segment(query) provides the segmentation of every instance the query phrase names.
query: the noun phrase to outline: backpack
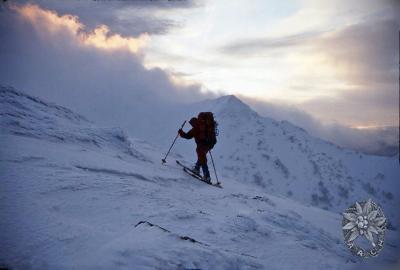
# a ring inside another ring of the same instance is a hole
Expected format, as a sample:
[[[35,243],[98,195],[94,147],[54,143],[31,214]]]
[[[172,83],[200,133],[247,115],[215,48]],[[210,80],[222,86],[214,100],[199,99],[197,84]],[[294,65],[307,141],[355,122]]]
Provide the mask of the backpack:
[[[212,112],[200,112],[198,115],[199,138],[199,141],[203,142],[211,149],[213,148],[217,141],[216,137],[218,134],[218,128],[217,130],[218,123],[214,120],[214,116]]]

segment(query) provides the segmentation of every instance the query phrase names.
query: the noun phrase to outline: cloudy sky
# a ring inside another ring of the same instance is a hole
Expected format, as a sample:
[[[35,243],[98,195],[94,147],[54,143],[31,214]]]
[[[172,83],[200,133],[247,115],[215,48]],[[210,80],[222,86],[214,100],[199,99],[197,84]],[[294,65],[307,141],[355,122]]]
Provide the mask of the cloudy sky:
[[[157,66],[171,70],[186,79],[200,82],[213,91],[220,90],[268,101],[295,105],[326,121],[336,121],[353,126],[372,126],[393,125],[397,123],[398,93],[398,55],[399,5],[395,6],[395,1],[316,1],[312,0],[296,1],[251,1],[251,5],[246,5],[242,1],[221,0],[204,2],[199,6],[185,10],[165,12],[165,18],[176,20],[179,26],[170,30],[168,34],[155,36],[145,49],[146,54],[145,61],[146,66]]]
[[[351,1],[286,0],[282,1],[263,0],[243,1],[222,0],[130,1],[3,1],[0,11],[0,83],[14,86],[87,113],[107,115],[112,119],[118,119],[130,108],[132,100],[141,101],[136,109],[139,113],[144,105],[195,101],[224,94],[238,94],[260,112],[271,113],[271,108],[290,108],[292,115],[305,115],[320,123],[354,127],[398,126],[398,80],[400,5],[398,1],[355,0]],[[272,105],[263,110],[263,104]],[[102,95],[103,99],[92,99]]]

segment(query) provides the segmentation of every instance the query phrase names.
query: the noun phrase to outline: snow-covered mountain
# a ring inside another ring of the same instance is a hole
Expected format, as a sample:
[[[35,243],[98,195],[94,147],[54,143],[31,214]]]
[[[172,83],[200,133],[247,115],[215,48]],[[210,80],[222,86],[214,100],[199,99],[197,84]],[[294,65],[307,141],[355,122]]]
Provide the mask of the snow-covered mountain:
[[[333,145],[309,136],[306,132],[287,123],[260,117],[237,98],[230,96],[193,105],[186,114],[190,115],[199,110],[214,110],[220,125],[220,137],[214,153],[224,190],[211,187],[188,176],[173,163],[174,158],[189,160],[190,152],[181,152],[185,147],[193,151],[191,142],[181,141],[166,166],[160,163],[165,149],[136,138],[129,138],[121,129],[100,127],[68,109],[35,98],[10,88],[0,87],[0,266],[15,269],[291,269],[352,269],[356,267],[379,267],[397,262],[399,247],[397,230],[388,230],[386,244],[380,256],[367,264],[349,253],[342,240],[340,212],[355,200],[372,198],[383,205],[391,220],[396,220],[395,205],[398,199],[395,180],[399,173],[398,165],[391,159],[366,156],[339,149]]]
[[[304,204],[341,212],[356,200],[364,200],[371,198],[383,206],[391,217],[392,225],[399,224],[399,220],[395,218],[396,206],[400,204],[400,167],[397,159],[385,157],[367,155],[344,149],[333,144],[311,136],[304,130],[285,121],[278,122],[270,118],[260,116],[247,105],[231,94],[214,100],[208,100],[193,105],[190,114],[195,115],[201,111],[213,111],[219,124],[219,132],[218,143],[214,150],[219,166],[222,178],[235,178],[246,183],[259,186],[270,194],[292,198]],[[178,149],[178,153],[193,153],[193,144],[183,149]]]
[[[400,185],[397,180],[400,176],[400,168],[397,157],[384,157],[368,155],[339,147],[331,143],[309,135],[304,129],[297,127],[286,121],[276,121],[270,118],[260,116],[247,105],[233,95],[229,95],[212,100],[208,100],[193,104],[183,105],[179,108],[175,108],[168,113],[154,113],[155,116],[145,119],[149,124],[138,124],[138,128],[130,129],[128,133],[147,141],[165,151],[169,146],[183,120],[187,120],[196,115],[201,111],[213,111],[219,123],[220,135],[215,150],[221,176],[240,175],[242,181],[262,186],[268,192],[275,195],[279,194],[284,197],[290,196],[300,202],[340,212],[355,200],[364,200],[369,197],[373,198],[391,210],[400,203]],[[195,154],[193,142],[180,139],[173,148],[173,153],[183,155],[187,161],[195,162]],[[394,223],[400,224],[398,219]],[[189,129],[187,124],[185,130]]]

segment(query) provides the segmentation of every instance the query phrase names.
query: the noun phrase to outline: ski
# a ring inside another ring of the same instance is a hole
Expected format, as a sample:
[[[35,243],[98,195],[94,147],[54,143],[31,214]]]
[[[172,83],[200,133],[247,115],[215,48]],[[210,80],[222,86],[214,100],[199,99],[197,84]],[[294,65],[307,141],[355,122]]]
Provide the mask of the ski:
[[[199,175],[194,172],[189,168],[181,163],[180,161],[176,160],[176,163],[182,167],[184,172],[188,174],[194,178],[203,182],[209,185],[216,187],[222,188],[221,184],[219,183],[211,183],[206,181]]]

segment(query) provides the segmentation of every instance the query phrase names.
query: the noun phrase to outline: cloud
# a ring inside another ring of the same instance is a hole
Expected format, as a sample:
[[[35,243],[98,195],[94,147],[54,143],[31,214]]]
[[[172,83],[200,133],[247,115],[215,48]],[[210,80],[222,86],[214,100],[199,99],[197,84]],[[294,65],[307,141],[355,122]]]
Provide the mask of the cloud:
[[[399,53],[398,32],[400,24],[398,19],[387,18],[383,20],[370,21],[349,26],[339,31],[336,31],[317,40],[315,44],[316,48],[324,54],[324,61],[331,66],[332,75],[342,82],[344,87],[335,89],[336,96],[328,98],[317,97],[297,105],[312,114],[318,114],[325,120],[337,120],[348,125],[374,125],[378,126],[387,125],[397,125],[398,113],[398,104],[399,94],[397,90],[398,86],[398,65]]]
[[[398,101],[399,97],[394,85],[393,87],[371,88],[348,90],[334,98],[316,98],[296,105],[300,108],[314,115],[320,115],[320,118],[327,122],[340,122],[347,125],[354,126],[371,125],[375,126],[392,125],[397,125],[398,117]]]
[[[110,125],[118,125],[131,131],[133,135],[144,138],[150,127],[154,133],[160,132],[158,126],[168,127],[157,116],[178,114],[177,109],[181,104],[215,96],[204,92],[202,85],[176,79],[183,78],[182,74],[157,68],[148,69],[143,66],[143,56],[140,50],[145,44],[130,49],[129,44],[139,44],[140,36],[148,30],[147,26],[139,23],[134,35],[118,33],[111,25],[100,26],[96,23],[91,27],[82,21],[80,17],[34,5],[27,5],[26,14],[5,7],[0,13],[0,83],[12,85],[19,89],[71,108],[86,115],[93,120]],[[324,56],[317,66],[311,60],[309,69],[299,68],[308,73],[323,69],[323,64],[329,64],[337,72],[333,74],[350,87],[336,91],[334,97],[324,98],[320,96],[292,107],[270,104],[263,109],[263,103],[257,109],[274,118],[288,120],[308,130],[312,134],[343,145],[349,145],[355,149],[358,143],[363,142],[362,147],[378,145],[379,137],[384,138],[380,149],[393,145],[389,135],[368,135],[366,140],[356,137],[366,132],[332,124],[329,127],[307,113],[317,115],[323,121],[336,119],[348,125],[393,125],[397,115],[397,78],[392,82],[393,69],[391,60],[393,44],[386,45],[383,40],[391,40],[390,32],[395,30],[396,20],[387,16],[382,19],[347,26],[328,35],[324,33],[311,38],[313,33],[296,35],[268,44],[273,51],[275,45],[280,43],[285,48],[295,53],[297,47],[312,43]],[[293,80],[292,86],[297,87],[301,86],[301,91],[307,92],[310,85],[316,89],[322,82],[313,79],[318,77],[316,73],[311,81]],[[154,14],[166,9],[153,6],[150,11]],[[117,15],[121,10],[113,5],[111,9]],[[381,74],[374,74],[374,67],[379,67]],[[352,66],[356,69],[349,73],[343,72]],[[92,1],[75,1],[84,5]],[[61,6],[65,2],[54,2]],[[357,53],[357,45],[362,47]],[[347,52],[346,45],[352,53]],[[305,62],[308,55],[304,54]],[[399,59],[394,54],[394,60]],[[381,55],[382,59],[374,56]]]
[[[279,121],[285,120],[305,129],[311,135],[332,142],[344,148],[350,149],[368,154],[388,156],[393,156],[399,153],[399,146],[398,142],[399,134],[399,130],[397,126],[381,126],[361,128],[350,127],[337,123],[326,123],[314,117],[310,114],[299,108],[291,105],[271,103],[251,98],[241,97],[242,99],[261,115],[272,118]],[[342,110],[337,108],[335,111]]]
[[[371,12],[371,7],[362,7],[370,12],[368,16],[354,20],[334,29],[319,30],[300,32],[283,36],[255,38],[231,42],[219,49],[221,53],[235,57],[255,57],[266,56],[266,67],[272,56],[280,60],[274,67],[281,63],[285,68],[284,72],[291,75],[287,78],[290,83],[287,90],[292,94],[309,95],[306,100],[290,105],[284,102],[285,94],[280,101],[266,102],[246,97],[241,97],[262,115],[279,120],[286,120],[305,129],[312,135],[333,142],[337,145],[370,154],[391,155],[398,153],[398,102],[399,98],[398,87],[398,63],[399,55],[398,32],[400,28],[399,19],[399,5],[393,6],[389,9],[381,9],[379,15]],[[341,1],[341,14],[350,7]],[[360,129],[351,126],[364,125],[371,127]],[[330,7],[329,12],[333,12],[336,7]],[[321,5],[328,5],[325,1]]]
[[[95,28],[99,25],[107,25],[112,32],[116,32],[122,35],[130,35],[137,36],[144,32],[150,35],[162,35],[168,33],[170,30],[180,26],[175,20],[165,17],[166,14],[197,8],[203,4],[199,1],[190,0],[182,1],[91,1],[60,1],[36,0],[36,3],[46,9],[53,10],[60,14],[73,14],[77,16],[81,22],[89,28]]]
[[[13,86],[16,88],[68,107],[98,122],[108,125],[124,127],[137,137],[144,138],[149,128],[156,132],[158,115],[172,115],[179,105],[204,98],[212,98],[212,94],[204,92],[200,84],[183,82],[173,79],[168,72],[158,68],[146,69],[143,64],[141,54],[130,47],[130,42],[137,42],[137,38],[119,35],[118,33],[105,33],[105,28],[90,29],[76,17],[71,15],[63,15],[29,4],[27,9],[21,9],[19,13],[14,9],[6,9],[0,12],[0,54],[0,83]]]
[[[345,125],[397,125],[398,109],[398,69],[399,49],[398,32],[400,28],[400,17],[395,8],[382,11],[379,16],[373,12],[361,20],[338,27],[334,30],[306,32],[275,38],[263,38],[234,42],[223,47],[223,51],[233,57],[249,57],[256,56],[258,60],[264,56],[265,73],[271,73],[269,66],[278,75],[265,82],[271,84],[277,76],[281,76],[281,84],[272,86],[278,88],[282,94],[281,100],[290,100],[298,107],[326,122],[339,122]],[[269,89],[264,92],[278,91],[274,89]]]
[[[11,8],[17,12],[36,27],[40,31],[56,32],[57,31],[68,31],[76,41],[86,46],[91,46],[107,50],[126,49],[133,53],[137,53],[140,48],[144,46],[149,38],[147,33],[140,34],[138,38],[132,37],[124,37],[119,34],[111,34],[108,26],[104,25],[97,26],[94,30],[89,32],[84,30],[86,27],[80,22],[77,16],[69,15],[69,14],[60,16],[55,11],[45,10],[34,4],[27,4],[22,6],[16,5],[12,5]]]
[[[390,19],[369,21],[362,23],[352,25],[340,30],[332,32],[316,41],[316,49],[323,52],[329,62],[337,71],[336,75],[350,83],[363,86],[370,85],[393,84],[397,77],[398,52],[398,32],[400,28],[399,18],[392,18]]]
[[[304,46],[308,43],[322,34],[322,32],[305,32],[281,37],[261,38],[248,39],[242,40],[238,40],[225,45],[219,49],[219,51],[228,54],[244,54],[248,56],[254,55],[258,55],[262,52],[274,51],[279,50],[286,50],[291,47],[300,46]]]

